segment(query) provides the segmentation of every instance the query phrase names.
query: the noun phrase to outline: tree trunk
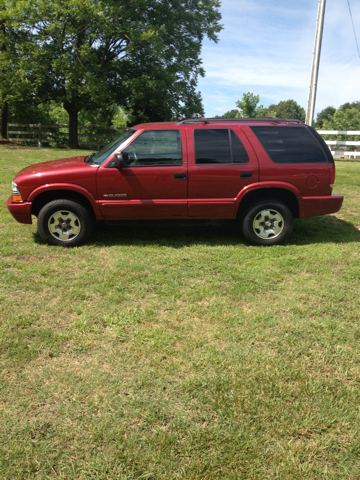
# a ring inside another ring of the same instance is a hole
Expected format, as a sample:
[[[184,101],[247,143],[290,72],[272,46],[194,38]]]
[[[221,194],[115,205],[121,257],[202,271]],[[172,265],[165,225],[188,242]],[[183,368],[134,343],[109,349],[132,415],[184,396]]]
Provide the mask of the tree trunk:
[[[74,107],[70,102],[65,102],[63,106],[64,106],[64,109],[68,112],[69,118],[69,134],[68,147],[73,149],[77,149],[81,147],[79,147],[78,138],[78,108]]]
[[[6,139],[8,138],[8,131],[7,127],[8,119],[8,104],[6,103],[4,103],[0,111],[0,137]]]

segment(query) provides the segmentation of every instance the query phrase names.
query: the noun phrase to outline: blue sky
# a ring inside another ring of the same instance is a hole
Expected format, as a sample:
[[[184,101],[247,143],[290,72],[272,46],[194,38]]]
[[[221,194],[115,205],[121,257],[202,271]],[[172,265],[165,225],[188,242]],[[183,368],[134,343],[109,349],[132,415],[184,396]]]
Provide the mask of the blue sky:
[[[260,104],[267,106],[282,100],[295,99],[306,111],[307,106],[318,4],[318,0],[222,0],[221,8],[223,29],[216,44],[207,40],[203,43],[202,56],[206,77],[199,80],[198,88],[202,95],[206,116],[210,117],[222,114],[234,108],[236,100],[241,99],[244,91],[260,95]],[[345,102],[360,101],[360,62],[350,17],[347,0],[327,0],[315,113],[332,104],[336,109]],[[360,0],[349,0],[358,41],[360,46]]]

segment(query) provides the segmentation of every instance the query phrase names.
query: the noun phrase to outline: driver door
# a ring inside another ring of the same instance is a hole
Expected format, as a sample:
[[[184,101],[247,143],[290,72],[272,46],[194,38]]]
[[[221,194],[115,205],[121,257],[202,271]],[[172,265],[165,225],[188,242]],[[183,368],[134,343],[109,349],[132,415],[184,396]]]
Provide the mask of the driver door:
[[[183,131],[168,128],[168,129],[145,130],[138,136],[122,152],[126,167],[118,168],[111,162],[97,171],[97,183],[100,206],[101,211],[105,219],[117,220],[124,219],[169,218],[187,218],[187,163],[182,160],[186,157],[186,146]]]

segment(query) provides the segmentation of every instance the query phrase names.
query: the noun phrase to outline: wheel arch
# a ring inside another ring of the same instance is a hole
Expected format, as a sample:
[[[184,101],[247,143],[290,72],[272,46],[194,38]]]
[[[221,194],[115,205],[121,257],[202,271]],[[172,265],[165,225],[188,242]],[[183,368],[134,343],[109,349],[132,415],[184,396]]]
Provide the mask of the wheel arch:
[[[79,192],[71,190],[61,189],[56,189],[52,190],[48,190],[40,192],[32,201],[32,206],[31,213],[37,217],[42,208],[48,203],[54,200],[58,200],[65,199],[74,201],[85,207],[92,214],[94,221],[96,217],[93,206],[87,197]]]
[[[285,204],[290,210],[294,218],[299,218],[299,202],[297,197],[294,192],[284,188],[274,187],[268,188],[260,188],[253,190],[248,191],[240,200],[237,211],[237,218],[241,218],[249,209],[253,205],[261,201],[279,201]]]

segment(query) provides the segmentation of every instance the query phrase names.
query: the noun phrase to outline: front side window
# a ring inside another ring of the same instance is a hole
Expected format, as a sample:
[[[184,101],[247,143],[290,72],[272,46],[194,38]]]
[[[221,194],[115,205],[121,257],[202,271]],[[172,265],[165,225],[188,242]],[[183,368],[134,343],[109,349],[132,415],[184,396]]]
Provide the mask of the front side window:
[[[128,147],[123,150],[122,154],[125,161],[129,167],[143,166],[159,166],[182,165],[181,136],[179,130],[147,130],[137,137]]]
[[[235,133],[230,129],[194,129],[195,151],[196,165],[207,164],[244,164],[248,163],[248,155],[242,143]]]
[[[130,137],[136,133],[136,130],[127,130],[119,137],[104,147],[99,151],[87,157],[86,160],[90,163],[97,165],[102,165],[116,149]]]
[[[255,126],[251,128],[261,143],[269,157],[274,163],[283,164],[323,163],[330,161],[324,151],[315,137],[307,128],[303,127],[285,126],[281,127],[269,126]]]

